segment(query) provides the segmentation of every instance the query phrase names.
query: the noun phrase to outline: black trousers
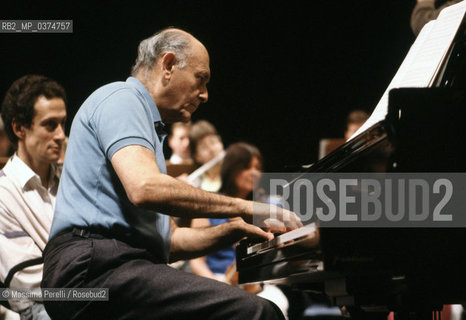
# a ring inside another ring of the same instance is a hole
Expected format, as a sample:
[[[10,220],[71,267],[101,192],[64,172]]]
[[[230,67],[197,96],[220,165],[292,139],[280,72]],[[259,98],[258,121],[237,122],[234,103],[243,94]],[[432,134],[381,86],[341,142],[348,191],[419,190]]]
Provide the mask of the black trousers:
[[[273,303],[235,287],[216,281],[174,269],[162,263],[158,263],[157,259],[146,250],[132,247],[124,242],[76,230],[58,235],[49,242],[44,252],[44,272],[41,287],[46,288],[109,288],[109,301],[44,301],[46,309],[52,319],[223,319],[240,319],[244,320],[261,319],[285,319],[279,309]]]

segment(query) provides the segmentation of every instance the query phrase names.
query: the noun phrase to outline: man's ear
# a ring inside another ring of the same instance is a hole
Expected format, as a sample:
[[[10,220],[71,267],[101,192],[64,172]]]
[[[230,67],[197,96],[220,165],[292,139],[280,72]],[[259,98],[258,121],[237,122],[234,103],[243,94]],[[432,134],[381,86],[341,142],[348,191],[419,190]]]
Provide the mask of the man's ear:
[[[170,79],[173,71],[173,69],[176,64],[176,58],[174,53],[172,52],[167,52],[162,58],[162,69],[163,77],[166,79]]]
[[[16,120],[12,120],[12,129],[14,133],[18,138],[20,140],[24,139],[25,135],[25,129],[23,125],[19,124]]]

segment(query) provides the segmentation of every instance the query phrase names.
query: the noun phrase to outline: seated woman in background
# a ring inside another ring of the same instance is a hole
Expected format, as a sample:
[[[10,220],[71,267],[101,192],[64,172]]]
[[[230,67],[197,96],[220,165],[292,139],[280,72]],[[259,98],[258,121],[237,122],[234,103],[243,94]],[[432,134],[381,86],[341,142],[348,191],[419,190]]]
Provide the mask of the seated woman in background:
[[[262,170],[262,157],[258,149],[254,146],[244,143],[235,143],[227,148],[221,169],[221,179],[222,183],[219,192],[231,196],[246,199],[251,199],[254,188],[254,177],[259,177]],[[226,282],[230,282],[224,277],[228,267],[234,263],[235,259],[235,251],[233,247],[229,247],[214,254],[199,258],[190,261],[192,272],[198,275]],[[215,219],[200,218],[192,220],[191,227],[205,227],[213,225],[218,225],[227,222],[227,219]]]
[[[239,142],[231,145],[227,148],[221,169],[221,179],[222,183],[219,192],[226,195],[246,199],[252,199],[252,194],[261,175],[263,162],[263,158],[257,147],[246,143]],[[232,246],[216,253],[203,257],[191,260],[190,265],[193,273],[202,276],[231,284],[231,280],[226,275],[228,268],[234,265],[235,261],[235,248]],[[274,302],[282,311],[286,317],[288,306],[288,301],[286,297],[280,289],[274,286],[265,285],[255,292],[259,295]],[[207,227],[213,225],[218,225],[227,222],[227,219],[215,219],[199,218],[192,221],[191,227]]]

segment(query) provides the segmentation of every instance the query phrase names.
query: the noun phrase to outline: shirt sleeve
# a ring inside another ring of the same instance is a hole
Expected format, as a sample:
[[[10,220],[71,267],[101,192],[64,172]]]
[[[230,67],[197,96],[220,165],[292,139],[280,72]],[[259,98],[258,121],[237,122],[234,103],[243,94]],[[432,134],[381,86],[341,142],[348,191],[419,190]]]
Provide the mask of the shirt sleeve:
[[[153,139],[154,124],[152,118],[149,108],[145,107],[142,99],[129,89],[121,89],[111,95],[100,104],[90,121],[93,128],[97,136],[98,141],[108,160],[110,160],[115,153],[122,148],[129,145],[141,145],[155,152],[155,145]]]

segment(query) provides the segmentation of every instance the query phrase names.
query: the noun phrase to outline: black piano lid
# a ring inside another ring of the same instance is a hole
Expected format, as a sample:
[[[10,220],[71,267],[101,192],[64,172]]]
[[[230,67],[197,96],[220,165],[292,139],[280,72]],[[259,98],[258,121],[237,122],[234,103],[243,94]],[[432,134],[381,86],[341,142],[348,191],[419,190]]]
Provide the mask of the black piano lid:
[[[440,229],[376,228],[321,228],[320,233],[320,243],[317,249],[309,252],[301,252],[289,247],[280,254],[279,249],[264,253],[270,256],[264,258],[254,257],[251,265],[239,247],[237,254],[239,277],[250,281],[260,281],[270,276],[270,270],[274,269],[274,259],[284,264],[283,256],[290,254],[290,261],[311,261],[320,257],[324,263],[324,271],[319,273],[312,269],[312,264],[304,264],[310,269],[307,275],[298,267],[297,272],[276,280],[285,281],[314,289],[316,282],[323,283],[330,276],[340,275],[346,279],[346,295],[353,295],[355,306],[370,305],[387,306],[391,311],[403,308],[430,308],[439,305],[466,301],[466,249],[466,231],[459,228]],[[304,171],[312,173],[333,172],[466,172],[466,131],[464,113],[466,105],[466,22],[462,25],[432,88],[400,88],[391,90],[389,94],[388,112],[386,118],[343,145]],[[260,266],[254,266],[259,261]]]

